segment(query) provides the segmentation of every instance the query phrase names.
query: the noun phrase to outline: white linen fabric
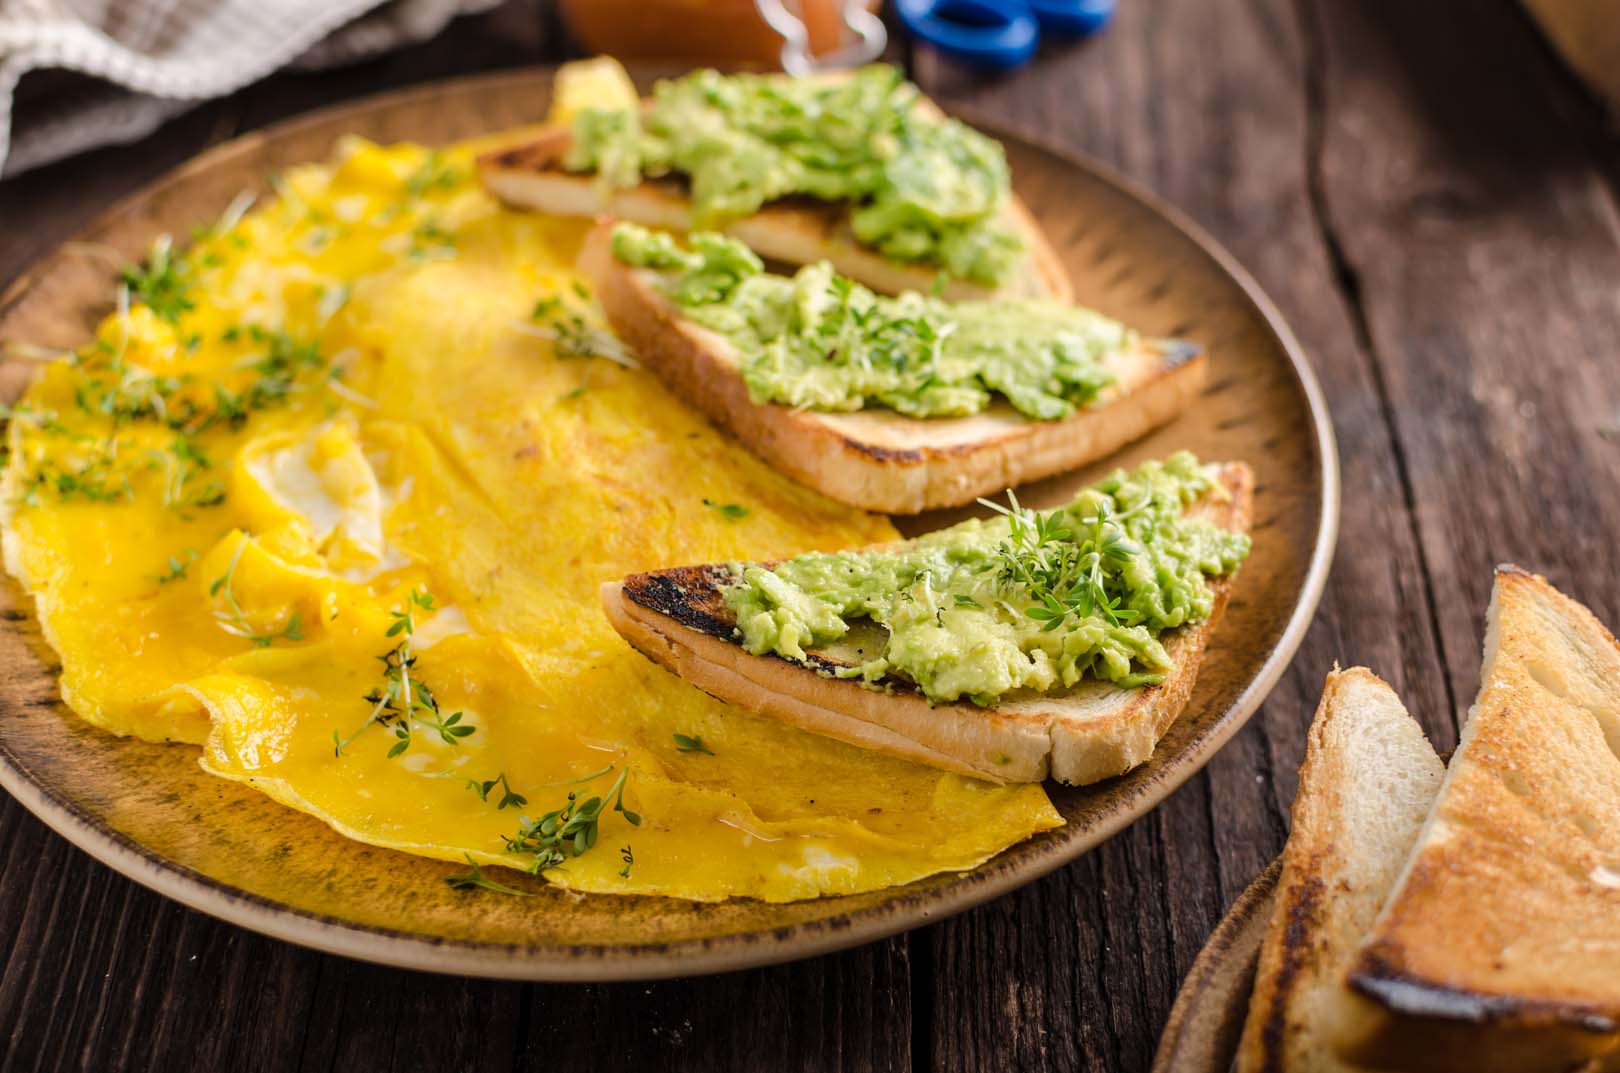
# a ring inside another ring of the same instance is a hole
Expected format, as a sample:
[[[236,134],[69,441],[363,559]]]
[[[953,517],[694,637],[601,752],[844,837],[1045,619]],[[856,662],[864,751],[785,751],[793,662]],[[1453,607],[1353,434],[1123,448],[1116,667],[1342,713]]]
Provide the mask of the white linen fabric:
[[[494,8],[497,0],[191,0],[0,0],[0,175],[12,175],[98,145],[126,143],[144,136],[164,121],[209,98],[226,95],[284,66],[325,67],[353,61],[437,34],[455,16]],[[31,99],[26,122],[13,130],[14,106],[19,82],[32,71],[68,70],[97,79],[90,89]]]

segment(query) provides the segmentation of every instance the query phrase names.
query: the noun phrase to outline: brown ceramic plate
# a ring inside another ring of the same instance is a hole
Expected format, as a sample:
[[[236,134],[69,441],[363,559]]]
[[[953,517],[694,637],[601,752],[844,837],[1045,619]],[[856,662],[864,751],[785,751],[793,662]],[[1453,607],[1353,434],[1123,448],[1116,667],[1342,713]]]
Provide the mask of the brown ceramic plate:
[[[881,892],[777,906],[744,900],[710,906],[649,897],[581,897],[552,889],[535,898],[468,900],[445,887],[446,864],[361,845],[244,787],[203,774],[194,748],[115,739],[82,724],[57,702],[56,657],[42,643],[30,603],[13,584],[0,585],[0,784],[65,837],[113,868],[194,908],[283,939],[347,955],[421,969],[501,977],[585,980],[685,975],[791,959],[870,941],[971,907],[1020,886],[1076,858],[1157,804],[1233,735],[1261,702],[1295,651],[1322,591],[1336,532],[1339,493],[1335,448],[1321,391],[1287,328],[1249,277],[1194,225],[1095,165],[1004,135],[1019,190],[1063,256],[1081,300],[1157,334],[1195,339],[1213,354],[1206,397],[1183,419],[1127,451],[1128,461],[1189,447],[1207,459],[1245,459],[1258,475],[1254,549],[1206,659],[1192,700],[1150,763],[1123,777],[1087,789],[1051,788],[1067,826],[1016,846],[975,870]],[[287,165],[326,158],[340,135],[440,143],[536,121],[549,103],[550,71],[534,70],[423,87],[331,109],[216,147],[116,207],[79,237],[135,258],[160,231],[182,235]],[[84,245],[70,244],[35,266],[0,299],[0,338],[58,347],[80,344],[109,308],[113,270]],[[1052,503],[1102,467],[1027,489],[1026,502]],[[13,400],[31,371],[16,362],[0,365],[0,399]]]
[[[1151,1073],[1229,1073],[1234,1061],[1255,978],[1260,949],[1270,920],[1282,864],[1279,857],[1242,893],[1208,939],[1184,981],[1162,1034]]]

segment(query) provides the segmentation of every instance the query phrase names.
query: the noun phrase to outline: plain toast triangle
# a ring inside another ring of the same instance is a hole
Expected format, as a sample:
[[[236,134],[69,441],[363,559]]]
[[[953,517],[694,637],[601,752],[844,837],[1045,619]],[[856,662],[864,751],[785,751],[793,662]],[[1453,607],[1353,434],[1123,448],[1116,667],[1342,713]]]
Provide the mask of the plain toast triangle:
[[[1416,849],[1353,964],[1349,983],[1366,999],[1344,1028],[1342,1053],[1374,1068],[1492,1073],[1565,1070],[1596,1059],[1596,1068],[1613,1068],[1620,1045],[1620,646],[1591,612],[1535,575],[1510,567],[1500,567],[1488,615],[1481,690]]]
[[[1256,981],[1234,1067],[1235,1073],[1350,1073],[1354,1068],[1338,1058],[1330,1047],[1331,1021],[1344,993],[1346,969],[1405,863],[1444,777],[1444,765],[1391,688],[1366,668],[1331,671],[1310,730],[1270,924],[1261,949]]]

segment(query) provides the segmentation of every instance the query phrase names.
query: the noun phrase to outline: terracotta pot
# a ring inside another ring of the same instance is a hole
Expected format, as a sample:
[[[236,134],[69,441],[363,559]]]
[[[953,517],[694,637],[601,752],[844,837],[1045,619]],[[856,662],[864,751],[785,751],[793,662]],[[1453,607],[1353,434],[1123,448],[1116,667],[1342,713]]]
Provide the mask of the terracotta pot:
[[[752,0],[561,0],[561,10],[572,33],[586,49],[630,60],[678,60],[707,63],[778,65],[783,39],[763,21]],[[842,43],[841,0],[799,0],[799,10],[809,32],[812,51],[818,54],[833,50]],[[868,0],[869,6],[875,10],[880,0]]]

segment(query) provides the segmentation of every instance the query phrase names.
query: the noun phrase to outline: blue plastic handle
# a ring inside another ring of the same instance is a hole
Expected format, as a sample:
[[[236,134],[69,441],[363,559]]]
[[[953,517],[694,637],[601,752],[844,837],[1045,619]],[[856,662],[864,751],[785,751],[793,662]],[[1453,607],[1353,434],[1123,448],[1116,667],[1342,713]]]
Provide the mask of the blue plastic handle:
[[[912,35],[948,54],[978,65],[1010,70],[1027,63],[1034,53],[1038,32],[1036,17],[1025,0],[897,0],[895,7],[901,22]]]
[[[1056,34],[1072,36],[1086,36],[1104,27],[1113,15],[1115,8],[1115,0],[1024,0],[1034,13],[1041,30]]]

